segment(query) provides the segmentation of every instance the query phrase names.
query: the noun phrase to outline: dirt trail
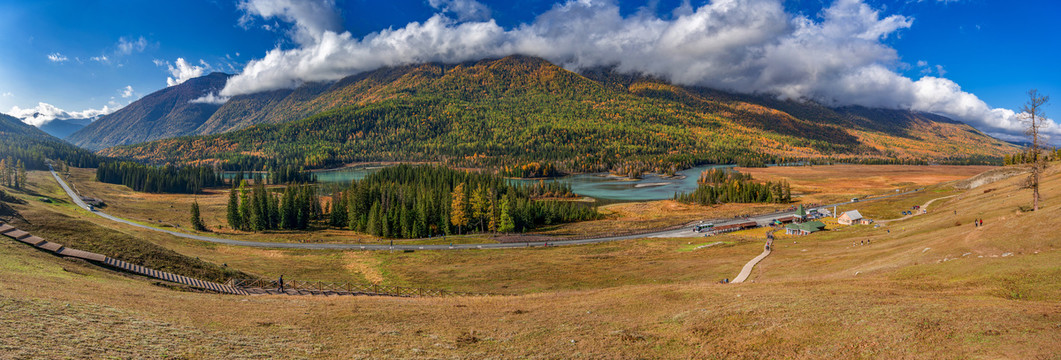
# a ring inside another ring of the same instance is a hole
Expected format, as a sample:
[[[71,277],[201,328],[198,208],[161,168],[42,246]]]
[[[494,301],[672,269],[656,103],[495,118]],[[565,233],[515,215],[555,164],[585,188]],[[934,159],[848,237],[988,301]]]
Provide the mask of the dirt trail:
[[[906,220],[915,216],[923,214],[926,212],[931,204],[936,201],[957,196],[958,195],[951,195],[930,200],[924,204],[920,207],[919,211],[915,211],[913,214],[904,216],[899,218],[886,220],[879,220],[875,222],[885,224],[890,222]]]

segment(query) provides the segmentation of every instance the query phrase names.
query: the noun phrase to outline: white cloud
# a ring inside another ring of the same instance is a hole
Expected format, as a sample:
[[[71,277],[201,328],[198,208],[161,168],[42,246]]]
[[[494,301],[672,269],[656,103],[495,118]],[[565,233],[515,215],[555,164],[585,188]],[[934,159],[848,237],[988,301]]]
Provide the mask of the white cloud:
[[[200,64],[204,66],[196,66],[189,63],[183,58],[179,58],[172,64],[167,64],[168,70],[172,76],[167,78],[167,86],[174,86],[183,83],[189,79],[202,76],[209,67],[206,63],[200,60]]]
[[[239,4],[246,14],[240,21],[245,25],[257,17],[294,23],[293,37],[300,45],[297,49],[271,49],[262,58],[250,61],[241,73],[231,78],[218,96],[226,97],[295,86],[307,81],[333,80],[382,67],[427,62],[451,63],[517,54],[539,56],[575,71],[598,66],[613,66],[620,71],[658,76],[678,84],[703,86],[744,93],[766,93],[789,99],[810,99],[830,105],[857,105],[931,112],[960,119],[987,131],[1018,134],[1020,126],[1012,111],[992,108],[945,77],[942,67],[935,68],[938,77],[927,76],[915,81],[897,72],[907,66],[884,40],[913,25],[913,19],[902,15],[885,16],[860,0],[836,0],[816,17],[787,13],[781,0],[714,0],[697,8],[685,5],[673,11],[674,17],[662,18],[647,10],[623,17],[614,1],[569,0],[538,16],[533,22],[505,30],[492,20],[462,21],[449,16],[456,1],[430,1],[443,12],[426,20],[356,38],[336,26],[337,12],[332,1],[297,3],[279,0],[250,0]],[[1053,122],[1048,133],[1061,134],[1061,130]],[[928,62],[918,62],[919,67],[928,68]]]
[[[219,105],[223,104],[228,101],[231,97],[218,96],[216,93],[212,92],[201,97],[194,99],[189,102],[194,103],[203,103]]]
[[[120,90],[122,98],[129,98],[134,96],[134,91],[131,85],[127,85],[126,87]]]
[[[105,63],[109,62],[109,58],[105,55],[101,55],[99,56],[91,57],[90,59],[98,62]]]
[[[123,55],[129,55],[135,52],[143,52],[146,48],[148,44],[147,40],[142,36],[138,38],[133,40],[126,39],[125,37],[120,37],[117,46],[117,53]]]
[[[0,96],[5,97],[12,97],[15,95],[11,92],[5,92]]]
[[[56,52],[48,55],[47,56],[48,59],[53,62],[60,63],[67,61],[68,61],[68,58],[60,53]]]
[[[308,45],[317,43],[325,32],[338,32],[342,30],[342,22],[335,4],[335,0],[244,0],[237,5],[245,14],[239,19],[242,26],[247,27],[257,17],[267,20],[274,18],[294,24],[291,35],[296,42],[303,45]],[[266,25],[268,30],[276,27]]]
[[[485,20],[490,18],[491,13],[488,7],[478,1],[472,0],[428,0],[430,6],[443,12],[451,13],[457,16],[458,20],[464,21],[469,20]]]
[[[947,72],[942,65],[937,65],[939,64],[935,65],[936,71],[939,76],[945,76]]]
[[[39,102],[36,107],[23,109],[15,105],[7,114],[20,119],[26,123],[38,127],[55,120],[78,119],[83,119],[87,118],[94,119],[100,116],[112,113],[118,109],[106,105],[99,109],[88,109],[80,111],[69,112],[47,103]]]

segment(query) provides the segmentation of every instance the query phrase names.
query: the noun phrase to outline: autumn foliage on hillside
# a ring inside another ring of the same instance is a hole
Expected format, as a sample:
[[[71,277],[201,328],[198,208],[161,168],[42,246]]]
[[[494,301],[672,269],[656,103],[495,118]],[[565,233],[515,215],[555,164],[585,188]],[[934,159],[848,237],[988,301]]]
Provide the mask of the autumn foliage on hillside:
[[[218,135],[172,139],[107,149],[102,154],[159,163],[212,163],[228,169],[260,169],[287,166],[321,168],[366,161],[436,161],[456,166],[497,168],[523,177],[541,175],[541,171],[512,170],[532,163],[547,164],[559,172],[620,171],[624,173],[669,172],[703,163],[736,163],[750,165],[800,161],[1001,163],[1001,156],[1012,148],[961,123],[946,122],[921,114],[888,110],[881,113],[864,113],[809,104],[772,103],[758,98],[723,98],[701,89],[680,87],[649,79],[622,81],[576,74],[539,59],[518,56],[456,65],[428,64],[381,70],[344,79],[326,88],[297,89],[285,96],[250,98],[226,105],[229,114],[252,113],[271,120],[249,128]],[[234,114],[236,124],[247,121]]]

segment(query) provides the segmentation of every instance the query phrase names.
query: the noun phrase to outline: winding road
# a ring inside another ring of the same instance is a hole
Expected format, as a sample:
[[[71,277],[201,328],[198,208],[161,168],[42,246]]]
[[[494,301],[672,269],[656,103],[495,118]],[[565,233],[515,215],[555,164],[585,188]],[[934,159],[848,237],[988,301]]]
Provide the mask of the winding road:
[[[91,209],[54,170],[49,163],[50,173],[76,205],[94,214],[109,220],[149,230],[189,239],[229,245],[268,248],[278,248],[324,250],[450,250],[518,248],[589,244],[636,239],[653,238],[700,237],[701,234],[694,232],[689,226],[681,229],[629,235],[606,236],[584,239],[537,242],[435,245],[338,244],[266,242],[240,240],[191,234],[156,228],[111,215],[97,209]],[[764,224],[782,217],[793,215],[793,211],[788,211],[747,218],[715,221],[716,226],[739,222],[754,221]],[[875,200],[907,194],[922,190],[915,190],[874,198]],[[818,208],[828,208],[850,204],[854,202],[846,202],[823,206]]]

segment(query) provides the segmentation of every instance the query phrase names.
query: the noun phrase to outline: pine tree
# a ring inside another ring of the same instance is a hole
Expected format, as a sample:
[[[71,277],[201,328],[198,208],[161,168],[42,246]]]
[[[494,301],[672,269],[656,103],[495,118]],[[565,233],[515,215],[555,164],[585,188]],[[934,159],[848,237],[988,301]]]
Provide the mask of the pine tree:
[[[268,199],[268,215],[269,213],[268,222],[268,229],[278,229],[280,221],[279,198],[271,193],[267,195]]]
[[[196,200],[191,206],[191,224],[193,229],[199,231],[205,231],[207,230],[201,218],[199,205]]]
[[[499,222],[497,230],[500,232],[505,233],[511,232],[515,230],[515,224],[511,214],[511,205],[508,197],[504,197],[501,201],[500,207]]]
[[[20,158],[17,163],[17,168],[15,188],[22,188],[25,186],[26,178],[26,172],[25,167],[23,162]]]
[[[241,230],[248,231],[252,226],[252,222],[251,209],[253,205],[250,196],[250,191],[248,188],[248,184],[246,180],[241,180],[239,186],[240,198],[239,209],[241,221]]]
[[[497,232],[499,219],[499,216],[496,197],[492,196],[490,198],[488,209],[488,215],[489,219],[488,226],[488,230],[492,232]]]
[[[459,183],[454,189],[452,193],[452,202],[450,210],[450,221],[452,225],[457,226],[459,235],[461,232],[461,228],[467,225],[469,221],[467,207],[467,203],[464,183]]]
[[[347,225],[347,217],[348,213],[347,208],[347,201],[344,196],[344,192],[338,192],[332,196],[330,216],[330,222],[332,226],[339,227]]]
[[[6,159],[0,159],[0,186],[9,186],[8,178],[7,173],[8,175],[8,163]]]
[[[238,230],[243,228],[240,211],[240,206],[237,194],[237,190],[234,188],[230,190],[227,208],[227,218],[229,226],[234,230]]]
[[[368,218],[366,226],[366,233],[376,236],[380,236],[382,233],[382,228],[380,224],[380,203],[377,201],[372,203],[372,205],[369,211]]]

